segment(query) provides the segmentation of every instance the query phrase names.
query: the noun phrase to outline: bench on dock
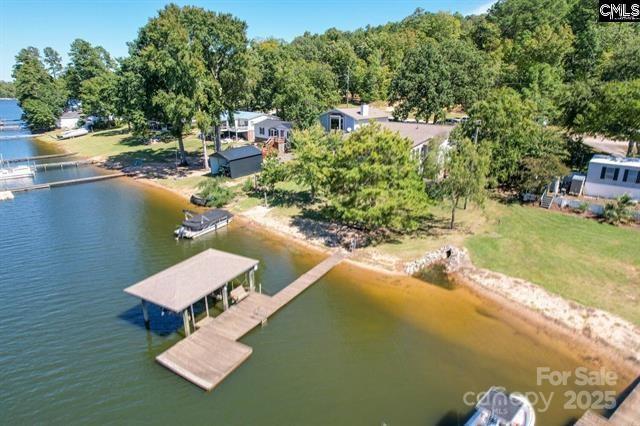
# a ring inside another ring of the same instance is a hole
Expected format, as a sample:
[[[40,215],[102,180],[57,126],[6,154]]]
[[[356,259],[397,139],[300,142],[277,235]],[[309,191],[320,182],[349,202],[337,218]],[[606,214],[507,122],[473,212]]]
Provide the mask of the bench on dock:
[[[230,293],[231,299],[232,299],[234,303],[238,303],[250,295],[242,285],[241,285],[233,289]]]

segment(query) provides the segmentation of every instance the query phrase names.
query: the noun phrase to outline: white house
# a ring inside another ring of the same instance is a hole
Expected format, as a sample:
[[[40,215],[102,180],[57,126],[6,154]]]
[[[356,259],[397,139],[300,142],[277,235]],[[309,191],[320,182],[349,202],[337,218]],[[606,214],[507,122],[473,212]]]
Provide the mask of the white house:
[[[605,155],[594,155],[589,164],[583,194],[587,196],[607,198],[616,198],[624,194],[629,194],[634,200],[640,200],[640,158],[635,158],[617,157]]]
[[[369,106],[368,104],[363,104],[358,107],[344,108],[336,108],[323,113],[320,117],[320,122],[326,131],[339,130],[346,132],[356,131],[361,125],[365,125],[372,120],[379,122],[387,122],[389,118],[389,113]]]
[[[67,130],[76,128],[81,117],[79,112],[75,111],[68,111],[63,113],[59,119],[57,120],[56,125],[58,128]]]
[[[225,133],[229,136],[233,136],[237,138],[239,136],[250,142],[255,142],[255,125],[273,117],[268,114],[259,112],[243,111],[235,111],[233,114],[233,121],[226,112],[220,116],[221,124],[220,132]]]
[[[288,140],[293,127],[291,122],[284,121],[272,115],[270,118],[259,122],[254,126],[255,136],[255,140],[260,141],[266,141],[272,138],[279,138],[284,140]]]

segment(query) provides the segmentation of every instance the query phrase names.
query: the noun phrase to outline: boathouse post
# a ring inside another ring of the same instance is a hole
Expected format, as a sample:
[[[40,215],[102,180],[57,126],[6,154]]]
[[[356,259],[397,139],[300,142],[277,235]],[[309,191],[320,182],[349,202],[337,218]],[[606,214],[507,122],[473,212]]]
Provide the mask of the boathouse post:
[[[209,314],[208,297],[208,295],[205,295],[205,299],[204,297],[205,303],[206,313],[207,317],[211,316]]]
[[[193,307],[193,303],[190,307],[191,317],[192,322],[194,330],[196,329],[196,321]]]
[[[223,307],[225,311],[229,308],[228,297],[228,283],[225,283],[224,287],[223,285],[223,290],[222,294],[223,298]]]
[[[185,333],[186,337],[190,335],[189,317],[188,311],[186,308],[183,312],[183,321]]]
[[[255,291],[255,269],[256,269],[255,267],[249,271],[249,287],[250,291]]]
[[[147,305],[145,300],[143,299],[141,299],[141,301],[143,316],[146,329],[150,329],[150,323]]]

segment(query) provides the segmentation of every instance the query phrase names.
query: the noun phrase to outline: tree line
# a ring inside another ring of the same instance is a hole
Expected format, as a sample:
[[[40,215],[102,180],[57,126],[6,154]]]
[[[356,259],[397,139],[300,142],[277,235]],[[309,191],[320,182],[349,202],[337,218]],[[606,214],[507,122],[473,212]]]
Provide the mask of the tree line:
[[[471,118],[452,133],[453,150],[447,167],[468,183],[485,169],[484,185],[533,190],[568,167],[580,167],[580,144],[575,141],[584,133],[597,133],[628,142],[628,155],[637,154],[640,137],[640,26],[598,23],[596,0],[499,0],[485,15],[467,16],[443,12],[433,13],[419,9],[401,21],[349,31],[330,29],[321,34],[304,33],[290,42],[271,38],[248,40],[246,23],[229,14],[220,14],[197,7],[168,5],[140,29],[126,57],[114,59],[103,48],[78,39],[71,44],[68,64],[63,66],[59,54],[52,49],[25,48],[18,53],[14,70],[16,94],[33,129],[49,129],[70,99],[81,100],[84,113],[123,121],[137,134],[144,134],[149,120],[166,123],[178,140],[183,161],[186,161],[181,137],[193,125],[205,132],[219,133],[220,114],[238,109],[273,111],[301,129],[311,129],[319,114],[337,104],[381,101],[392,105],[397,119],[439,120],[452,110],[464,110]],[[351,175],[329,177],[326,163],[317,160],[311,191],[331,188],[332,194],[342,193],[330,181],[348,183]],[[447,193],[454,205],[475,199],[460,183],[448,185]],[[352,139],[370,147],[369,140],[387,141],[391,136],[383,132],[379,139],[363,131],[366,137]],[[364,157],[354,146],[351,161],[336,155],[333,167]],[[344,219],[357,221],[356,212],[335,207]],[[343,207],[358,191],[343,193]],[[387,213],[370,208],[371,213],[383,218]],[[465,163],[464,156],[453,157],[463,152],[474,164]],[[465,176],[465,169],[475,171],[475,177]],[[374,183],[379,172],[369,176]],[[358,209],[367,207],[354,202]]]

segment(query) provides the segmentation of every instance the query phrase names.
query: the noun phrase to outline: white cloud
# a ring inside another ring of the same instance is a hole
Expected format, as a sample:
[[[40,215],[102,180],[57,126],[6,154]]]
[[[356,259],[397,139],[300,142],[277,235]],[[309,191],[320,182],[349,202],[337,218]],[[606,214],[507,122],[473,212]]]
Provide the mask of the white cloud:
[[[494,0],[480,5],[474,9],[469,13],[472,15],[478,15],[486,13],[490,8],[497,0]]]

